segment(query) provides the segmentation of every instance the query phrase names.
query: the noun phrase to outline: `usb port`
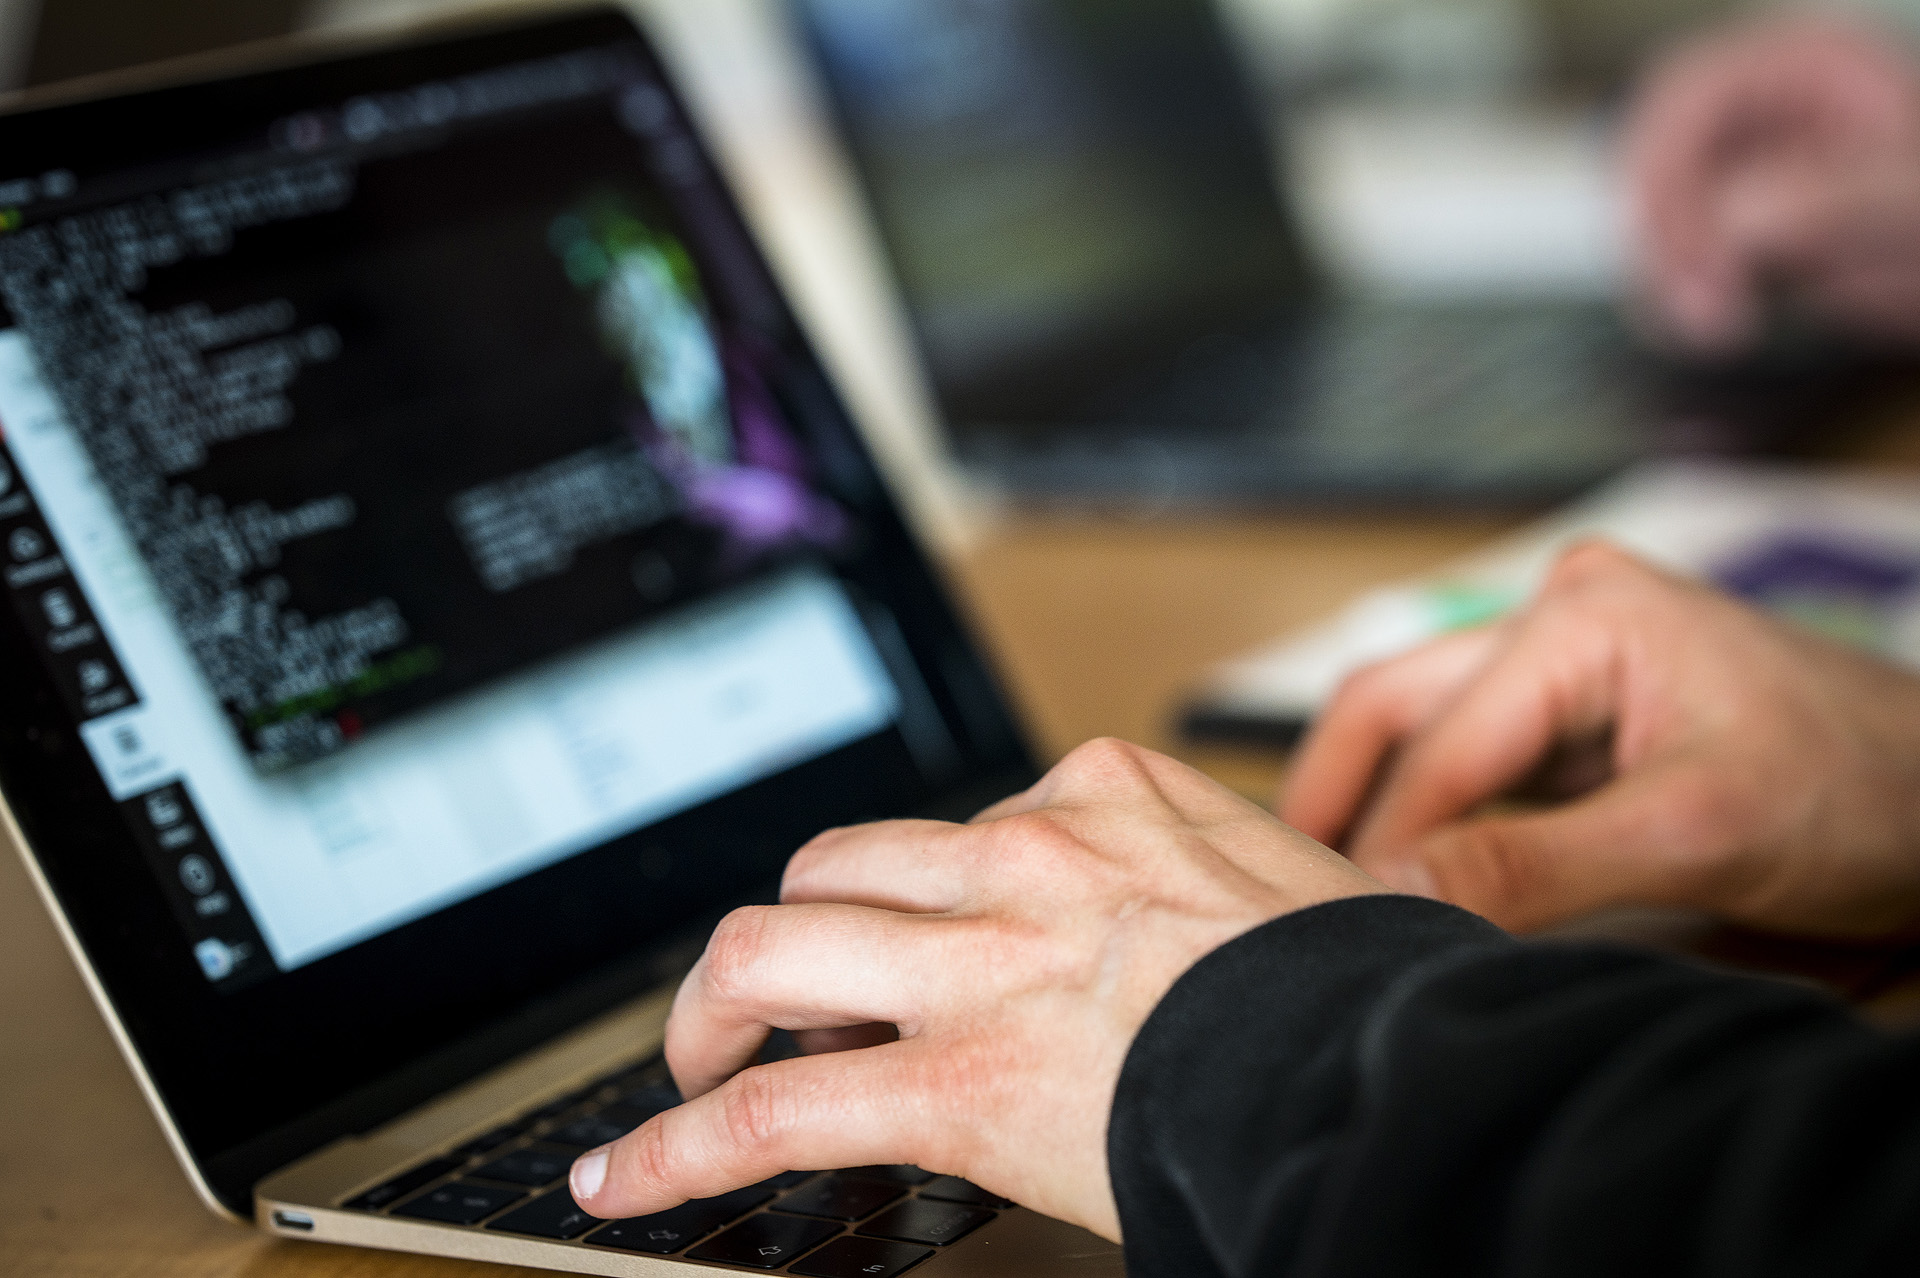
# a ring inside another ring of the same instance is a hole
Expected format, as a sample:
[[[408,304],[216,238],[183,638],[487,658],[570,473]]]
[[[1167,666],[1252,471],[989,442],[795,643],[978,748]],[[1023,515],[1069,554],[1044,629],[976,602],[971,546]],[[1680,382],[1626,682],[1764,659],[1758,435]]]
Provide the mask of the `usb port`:
[[[313,1217],[304,1213],[275,1209],[271,1215],[272,1223],[277,1228],[302,1232],[312,1232],[315,1226]]]

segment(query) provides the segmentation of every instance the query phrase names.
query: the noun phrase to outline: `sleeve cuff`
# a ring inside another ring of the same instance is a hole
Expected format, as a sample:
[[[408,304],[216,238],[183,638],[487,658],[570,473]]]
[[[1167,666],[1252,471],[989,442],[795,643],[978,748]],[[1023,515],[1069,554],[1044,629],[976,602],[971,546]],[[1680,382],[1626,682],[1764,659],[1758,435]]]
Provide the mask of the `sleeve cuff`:
[[[1242,1255],[1250,1246],[1268,1250],[1297,1236],[1321,1173],[1353,1098],[1355,1040],[1370,1011],[1399,983],[1464,954],[1514,943],[1490,923],[1450,906],[1409,896],[1370,896],[1339,901],[1281,917],[1207,955],[1176,983],[1136,1036],[1116,1090],[1108,1136],[1110,1174],[1126,1241],[1128,1272],[1138,1278],[1286,1271],[1288,1255]]]

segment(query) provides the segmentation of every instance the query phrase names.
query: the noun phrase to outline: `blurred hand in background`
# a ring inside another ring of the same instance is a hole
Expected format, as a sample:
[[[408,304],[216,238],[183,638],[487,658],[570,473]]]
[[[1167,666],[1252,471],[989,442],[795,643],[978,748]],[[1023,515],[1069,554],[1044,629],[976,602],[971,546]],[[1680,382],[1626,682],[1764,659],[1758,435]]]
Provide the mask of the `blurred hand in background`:
[[[1629,117],[1626,159],[1644,299],[1655,327],[1683,345],[1710,353],[1735,353],[1762,336],[1770,308],[1780,303],[1833,326],[1871,339],[1920,344],[1920,64],[1895,36],[1857,22],[1819,15],[1768,19],[1681,47],[1653,69]]]

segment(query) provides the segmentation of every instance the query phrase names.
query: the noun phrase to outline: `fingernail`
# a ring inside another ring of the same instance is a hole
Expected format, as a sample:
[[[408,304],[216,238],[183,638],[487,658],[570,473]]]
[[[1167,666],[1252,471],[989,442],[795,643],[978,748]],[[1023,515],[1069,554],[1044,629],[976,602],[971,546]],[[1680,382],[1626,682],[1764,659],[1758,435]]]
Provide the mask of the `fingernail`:
[[[571,1192],[577,1202],[595,1197],[605,1183],[609,1163],[609,1151],[603,1148],[583,1155],[572,1166],[569,1182]]]

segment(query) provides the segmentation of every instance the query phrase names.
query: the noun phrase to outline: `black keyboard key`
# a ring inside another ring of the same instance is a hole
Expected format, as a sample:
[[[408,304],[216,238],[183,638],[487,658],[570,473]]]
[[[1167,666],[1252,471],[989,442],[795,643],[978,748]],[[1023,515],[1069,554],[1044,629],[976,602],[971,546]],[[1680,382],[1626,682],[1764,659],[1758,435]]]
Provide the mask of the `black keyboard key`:
[[[569,1190],[562,1188],[512,1211],[487,1225],[487,1229],[550,1239],[567,1240],[578,1238],[605,1222],[585,1212],[577,1206]]]
[[[777,1211],[847,1221],[863,1219],[907,1193],[906,1187],[896,1182],[876,1180],[837,1172],[789,1194],[774,1205]]]
[[[548,1142],[588,1149],[611,1143],[628,1134],[641,1124],[623,1117],[612,1117],[600,1114],[575,1119],[547,1133],[542,1139]]]
[[[584,1239],[590,1244],[640,1253],[666,1255],[680,1250],[712,1232],[712,1227],[700,1228],[704,1222],[679,1217],[676,1210],[653,1216],[617,1221]]]
[[[481,1178],[538,1188],[551,1184],[567,1175],[577,1155],[574,1150],[541,1147],[537,1145],[515,1151],[475,1169],[469,1174]]]
[[[923,1186],[920,1191],[922,1197],[999,1209],[1014,1206],[1011,1201],[992,1194],[961,1178],[949,1176],[939,1176]]]
[[[396,1209],[392,1215],[459,1225],[473,1225],[516,1202],[525,1196],[522,1191],[496,1186],[477,1185],[461,1180],[428,1192]]]
[[[800,1186],[820,1173],[811,1171],[785,1172],[762,1182],[762,1186],[776,1190],[785,1190]]]
[[[921,1185],[934,1178],[934,1174],[917,1167],[908,1165],[895,1166],[869,1166],[851,1169],[849,1173],[871,1179],[881,1179],[894,1181],[911,1186]]]
[[[649,1117],[676,1107],[682,1103],[682,1098],[676,1087],[670,1084],[659,1084],[640,1087],[621,1096],[613,1104],[619,1107]]]
[[[689,1258],[769,1270],[783,1267],[840,1231],[840,1226],[825,1221],[763,1214],[754,1216],[687,1253]]]
[[[935,1253],[927,1247],[874,1238],[850,1236],[835,1240],[792,1267],[791,1273],[817,1278],[892,1278]]]
[[[907,1242],[945,1246],[995,1218],[995,1212],[919,1198],[898,1205],[861,1227],[860,1233]]]
[[[774,1191],[755,1186],[712,1199],[696,1200],[655,1215],[618,1221],[588,1237],[585,1241],[598,1245],[654,1254],[669,1254],[688,1246],[771,1199]]]
[[[460,1167],[463,1161],[455,1158],[442,1158],[420,1165],[366,1192],[345,1204],[347,1210],[378,1211],[396,1202]]]
[[[716,1225],[736,1219],[751,1210],[771,1200],[775,1191],[764,1184],[756,1184],[715,1198],[696,1200],[684,1205],[680,1210],[695,1208],[718,1214]]]

